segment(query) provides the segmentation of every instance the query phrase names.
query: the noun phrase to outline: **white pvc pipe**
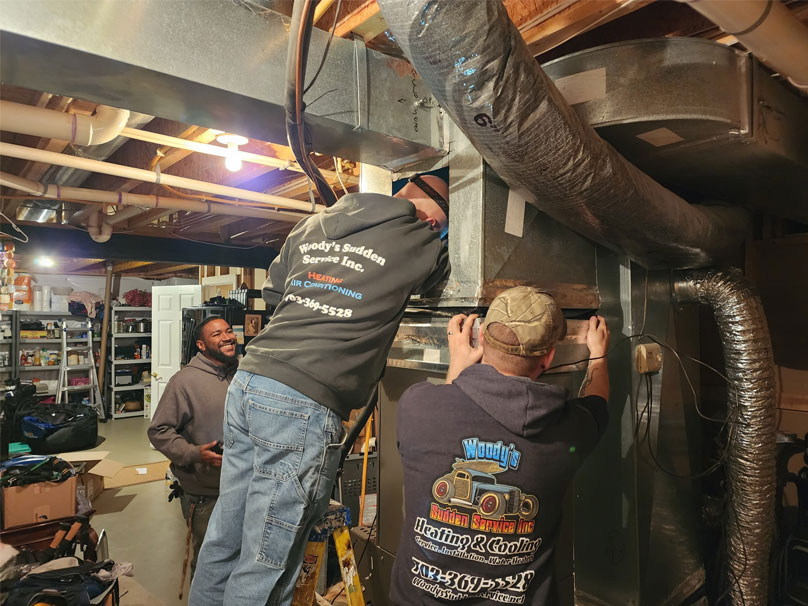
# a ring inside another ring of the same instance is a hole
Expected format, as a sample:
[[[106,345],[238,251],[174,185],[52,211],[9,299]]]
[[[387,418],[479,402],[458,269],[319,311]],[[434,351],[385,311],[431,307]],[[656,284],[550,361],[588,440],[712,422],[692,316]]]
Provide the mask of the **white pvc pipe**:
[[[89,215],[87,225],[89,234],[92,240],[101,243],[109,241],[113,230],[112,225],[102,220],[101,212],[98,209],[97,211]]]
[[[75,156],[0,142],[0,156],[4,156],[62,166],[119,177],[166,185],[228,197],[252,201],[283,208],[307,211],[312,211],[312,205],[308,202],[237,188],[161,173]],[[324,205],[318,205],[313,209],[317,212],[325,209]]]
[[[74,114],[0,100],[0,130],[68,141],[73,144],[84,146],[106,143],[117,137],[126,125],[130,115],[129,111],[100,105],[93,116]]]
[[[783,4],[778,0],[679,0],[687,3],[730,35],[734,36],[761,61],[789,80],[795,87],[808,91],[808,28]]]
[[[44,198],[64,199],[111,204],[117,206],[126,206],[206,213],[220,215],[241,216],[296,223],[307,215],[265,209],[245,207],[234,204],[228,204],[149,195],[49,185],[0,172],[0,184]],[[86,216],[89,220],[92,215],[92,210],[84,209],[75,214]],[[108,223],[117,223],[112,216],[106,219]]]
[[[112,215],[105,215],[105,221],[111,225],[115,225],[140,214],[143,212],[143,208],[136,206],[130,206],[124,209],[118,211]]]

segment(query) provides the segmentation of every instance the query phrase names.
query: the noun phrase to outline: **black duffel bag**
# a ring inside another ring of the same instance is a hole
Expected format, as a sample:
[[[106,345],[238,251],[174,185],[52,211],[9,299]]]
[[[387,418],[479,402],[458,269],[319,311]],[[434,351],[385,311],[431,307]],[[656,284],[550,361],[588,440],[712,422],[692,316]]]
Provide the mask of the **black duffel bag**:
[[[95,409],[90,406],[81,404],[38,404],[26,409],[21,423],[23,439],[30,447],[33,454],[51,454],[93,448],[96,444],[98,436],[98,419]]]
[[[57,604],[68,606],[89,606],[93,603],[101,602],[119,605],[119,589],[117,579],[101,580],[93,574],[101,570],[111,570],[114,564],[110,559],[100,563],[86,562],[75,566],[26,575],[11,588],[7,602],[8,606],[27,606],[38,603]]]

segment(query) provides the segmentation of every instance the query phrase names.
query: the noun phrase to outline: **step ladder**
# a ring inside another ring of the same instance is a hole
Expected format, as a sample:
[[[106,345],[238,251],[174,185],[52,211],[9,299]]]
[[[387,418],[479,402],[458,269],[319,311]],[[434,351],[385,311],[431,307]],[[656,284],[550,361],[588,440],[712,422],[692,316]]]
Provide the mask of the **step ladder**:
[[[66,320],[59,321],[61,336],[62,348],[58,382],[57,386],[56,399],[57,404],[67,403],[69,393],[84,392],[89,394],[90,405],[95,409],[100,419],[104,420],[106,417],[97,375],[93,350],[93,344],[92,321],[88,318],[85,326],[73,328],[67,326]],[[70,366],[69,361],[69,352],[87,352],[88,363]],[[83,385],[69,385],[69,377],[74,377],[82,371],[86,373],[90,383]],[[87,336],[86,343],[74,345],[67,343],[78,339],[69,339],[68,334],[78,332],[84,332]]]
[[[342,578],[345,588],[342,592],[350,606],[366,606],[349,532],[350,510],[339,502],[331,500],[328,511],[311,531],[306,549],[302,566],[296,584],[291,606],[309,606],[329,603],[316,593],[316,587],[322,564],[327,552],[327,543],[329,536],[333,535]]]

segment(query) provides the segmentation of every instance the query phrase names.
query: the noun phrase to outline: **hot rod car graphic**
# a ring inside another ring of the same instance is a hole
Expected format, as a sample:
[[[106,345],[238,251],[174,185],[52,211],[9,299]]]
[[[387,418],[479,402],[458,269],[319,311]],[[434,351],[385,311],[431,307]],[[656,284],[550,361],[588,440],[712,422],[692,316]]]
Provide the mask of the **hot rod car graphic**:
[[[525,494],[517,487],[499,484],[493,474],[504,471],[497,463],[488,461],[468,461],[457,458],[452,472],[437,479],[432,486],[433,497],[440,503],[460,505],[476,509],[483,517],[496,519],[508,514],[518,514],[522,519],[531,520],[537,515],[539,503],[535,496]]]

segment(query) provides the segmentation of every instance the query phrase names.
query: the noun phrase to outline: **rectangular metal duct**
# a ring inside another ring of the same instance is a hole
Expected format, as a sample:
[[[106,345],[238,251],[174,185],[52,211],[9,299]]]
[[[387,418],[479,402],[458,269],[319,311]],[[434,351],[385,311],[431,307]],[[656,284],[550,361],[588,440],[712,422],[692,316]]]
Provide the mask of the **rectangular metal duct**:
[[[582,51],[550,62],[542,66],[576,110],[606,140],[637,167],[693,203],[714,200],[745,205],[786,217],[808,222],[808,136],[808,101],[771,77],[749,54],[719,44],[692,38],[674,38],[624,42]]]
[[[415,305],[472,308],[487,304],[501,291],[520,284],[535,285],[551,292],[563,308],[571,309],[597,309],[600,305],[596,283],[596,245],[564,226],[529,204],[515,192],[512,196],[508,187],[483,159],[459,128],[447,119],[445,126],[449,155],[436,161],[421,163],[396,176],[405,177],[416,171],[431,170],[445,166],[449,168],[451,210],[448,242],[451,271],[447,284],[438,291],[430,293]]]
[[[264,140],[285,143],[284,116],[284,88],[289,19],[269,10],[255,13],[228,0],[209,0],[202,2],[166,2],[159,0],[40,0],[33,2],[4,2],[0,33],[0,71],[4,83],[85,99],[173,120],[233,132]],[[316,151],[391,168],[443,154],[439,111],[430,101],[431,95],[406,62],[366,49],[363,42],[334,38],[322,74],[307,95],[307,122],[312,130]],[[329,34],[316,28],[312,32],[308,74],[315,74]]]

